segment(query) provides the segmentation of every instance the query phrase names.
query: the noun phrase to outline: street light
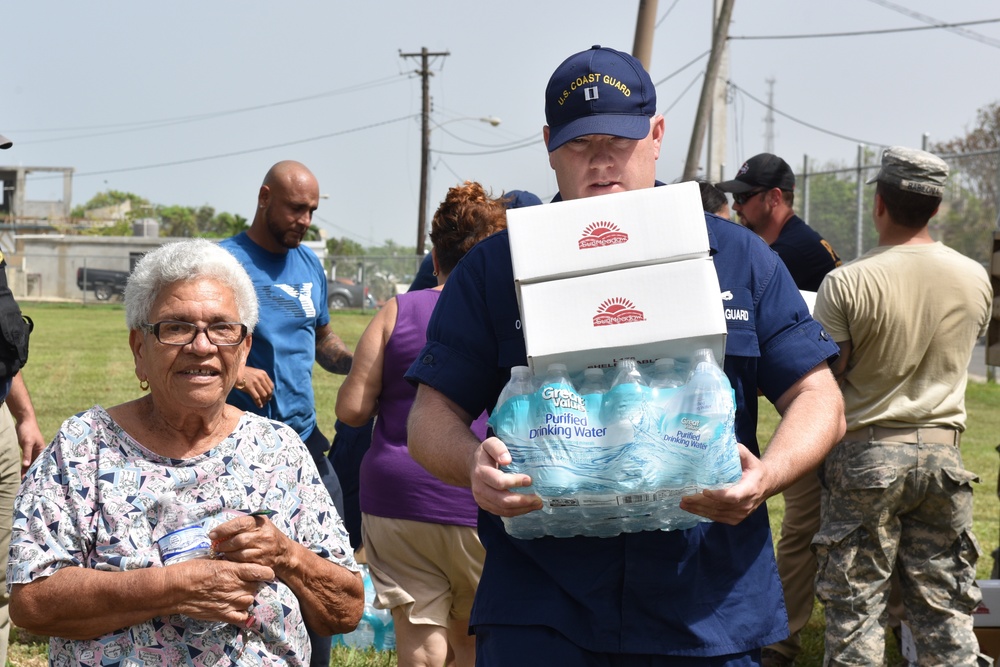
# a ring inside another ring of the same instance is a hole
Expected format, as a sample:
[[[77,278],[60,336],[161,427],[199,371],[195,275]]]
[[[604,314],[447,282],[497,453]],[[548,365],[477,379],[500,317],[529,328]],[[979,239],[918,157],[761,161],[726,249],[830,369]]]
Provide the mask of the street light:
[[[430,131],[431,133],[429,114],[425,105],[425,111],[422,116],[421,174],[420,179],[420,196],[418,216],[418,227],[416,249],[416,255],[424,256],[426,229],[428,185],[429,162],[430,150]],[[441,127],[450,123],[467,120],[474,120],[487,123],[494,127],[500,124],[501,120],[493,115],[483,117],[461,117],[448,120],[442,123],[434,123],[435,127]]]
[[[491,126],[495,127],[501,124],[501,119],[494,116],[474,117],[468,116],[470,117],[460,117],[447,120],[441,123],[434,123],[434,126],[439,128],[443,126],[454,122],[470,120],[474,120],[490,124]]]

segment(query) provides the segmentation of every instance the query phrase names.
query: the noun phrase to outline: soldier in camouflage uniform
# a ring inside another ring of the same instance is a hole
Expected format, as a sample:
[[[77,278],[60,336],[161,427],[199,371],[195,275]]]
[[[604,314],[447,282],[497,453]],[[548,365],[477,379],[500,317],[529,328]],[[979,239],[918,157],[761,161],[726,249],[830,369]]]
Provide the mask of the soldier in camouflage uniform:
[[[975,583],[979,547],[972,532],[972,483],[979,478],[964,468],[959,447],[966,420],[964,401],[968,364],[976,339],[985,333],[992,301],[991,283],[983,267],[931,238],[926,223],[938,211],[949,171],[943,160],[923,151],[894,147],[884,150],[880,171],[870,182],[877,182],[873,214],[880,245],[860,258],[828,274],[818,293],[814,314],[842,349],[834,370],[844,394],[848,433],[828,456],[820,471],[823,488],[821,528],[812,542],[819,562],[816,591],[826,611],[825,665],[883,665],[890,575],[898,569],[908,623],[913,631],[919,665],[991,665],[990,659],[979,654],[971,614],[982,597]]]

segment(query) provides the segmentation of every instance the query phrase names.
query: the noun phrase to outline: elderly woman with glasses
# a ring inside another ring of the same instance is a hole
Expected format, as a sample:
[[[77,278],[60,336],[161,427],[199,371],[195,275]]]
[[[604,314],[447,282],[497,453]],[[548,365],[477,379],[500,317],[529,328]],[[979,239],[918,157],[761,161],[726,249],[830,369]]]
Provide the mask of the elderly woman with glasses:
[[[210,665],[308,664],[310,652],[305,623],[325,634],[338,634],[356,627],[363,609],[363,585],[343,525],[303,443],[289,427],[226,405],[225,399],[242,372],[259,310],[248,274],[230,254],[209,241],[197,240],[165,245],[147,254],[135,267],[125,291],[125,311],[136,372],[144,396],[107,409],[98,406],[69,419],[31,469],[16,500],[8,581],[11,586],[10,615],[15,626],[50,637],[49,664]]]

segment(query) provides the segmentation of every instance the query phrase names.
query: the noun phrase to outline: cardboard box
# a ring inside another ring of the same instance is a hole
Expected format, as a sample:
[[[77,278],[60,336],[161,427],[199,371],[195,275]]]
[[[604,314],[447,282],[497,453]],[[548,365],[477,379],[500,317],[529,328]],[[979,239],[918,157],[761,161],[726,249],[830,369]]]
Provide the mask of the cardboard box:
[[[817,296],[817,292],[810,291],[800,290],[800,294],[805,302],[811,315],[813,313],[816,300]]]
[[[641,362],[669,356],[686,362],[698,348],[710,347],[720,363],[724,359],[726,326],[718,278],[710,258],[677,261],[521,285],[519,291],[522,321],[529,364],[535,374],[543,373],[551,362],[565,363],[570,373],[580,372],[588,366],[613,366],[618,357],[634,357]]]
[[[1000,628],[988,627],[975,627],[974,631],[979,642],[980,652],[992,658],[996,664],[1000,664]]]
[[[678,184],[510,210],[507,215],[514,278],[517,283],[526,284],[619,269],[709,256],[709,245],[699,188],[695,181]]]
[[[978,580],[977,583],[982,593],[982,601],[977,609],[973,613],[974,627],[1000,627],[1000,580]]]

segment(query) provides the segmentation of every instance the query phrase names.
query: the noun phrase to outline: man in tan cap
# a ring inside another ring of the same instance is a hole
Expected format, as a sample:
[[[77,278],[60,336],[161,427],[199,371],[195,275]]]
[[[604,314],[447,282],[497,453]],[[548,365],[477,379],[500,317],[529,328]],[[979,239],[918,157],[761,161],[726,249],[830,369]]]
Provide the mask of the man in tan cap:
[[[877,183],[872,213],[880,244],[860,258],[829,273],[819,290],[814,313],[842,350],[833,370],[843,390],[848,432],[819,469],[824,483],[820,530],[812,542],[818,558],[817,595],[826,607],[826,665],[882,664],[885,645],[884,626],[891,574],[898,569],[907,621],[914,637],[919,663],[955,666],[989,664],[979,654],[971,614],[982,598],[975,582],[978,548],[972,533],[972,482],[978,477],[964,468],[958,444],[967,422],[964,401],[968,364],[976,339],[986,332],[992,301],[991,283],[983,267],[931,238],[927,222],[937,213],[947,181],[948,167],[940,158],[923,151],[892,146],[883,152],[880,172],[870,181]]]

